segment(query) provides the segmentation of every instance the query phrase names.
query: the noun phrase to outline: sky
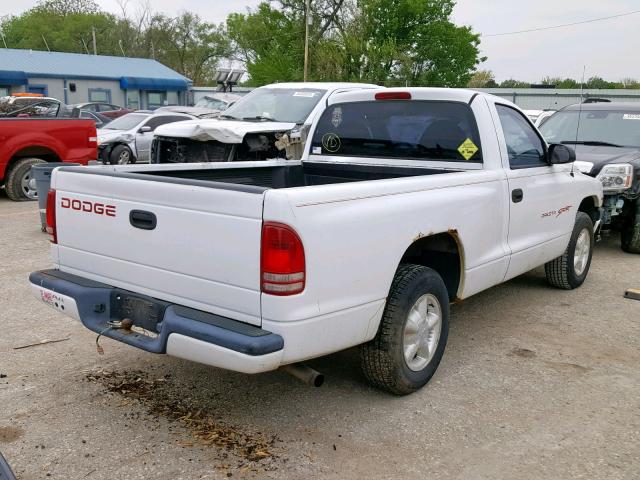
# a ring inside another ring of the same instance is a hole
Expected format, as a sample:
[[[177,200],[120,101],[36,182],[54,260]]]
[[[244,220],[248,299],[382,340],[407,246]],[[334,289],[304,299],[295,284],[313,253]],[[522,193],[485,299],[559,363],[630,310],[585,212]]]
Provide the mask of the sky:
[[[522,0],[458,0],[452,19],[457,25],[471,25],[475,32],[482,34],[481,53],[489,58],[479,68],[493,71],[498,82],[512,77],[524,81],[535,82],[546,76],[581,79],[584,67],[586,78],[598,75],[612,82],[625,77],[640,79],[640,64],[637,60],[640,49],[640,13],[628,16],[568,27],[515,35],[493,36],[488,35],[577,22],[640,10],[640,0],[617,0],[606,2],[599,0],[538,0],[534,2]],[[259,0],[151,0],[154,10],[173,15],[185,10],[194,11],[207,20],[218,23],[223,22],[228,14],[234,11],[243,12],[258,5]],[[0,16],[20,13],[36,4],[37,0],[0,0]],[[97,0],[105,11],[119,12],[117,0]],[[129,0],[129,8],[134,11],[139,0]]]

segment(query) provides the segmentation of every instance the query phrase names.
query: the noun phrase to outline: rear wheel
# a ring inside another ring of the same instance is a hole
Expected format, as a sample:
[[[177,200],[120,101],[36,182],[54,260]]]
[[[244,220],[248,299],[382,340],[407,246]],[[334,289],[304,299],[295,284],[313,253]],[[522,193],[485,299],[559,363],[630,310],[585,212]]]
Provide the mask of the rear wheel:
[[[37,158],[24,158],[16,161],[10,169],[7,175],[5,187],[7,195],[12,201],[20,201],[37,200],[37,191],[35,181],[31,174],[31,166],[47,162],[45,160]]]
[[[135,163],[131,149],[125,145],[117,145],[112,151],[110,155],[110,163],[113,165],[122,165],[131,163]]]
[[[432,269],[414,264],[403,264],[399,268],[394,279],[377,335],[373,340],[361,346],[361,363],[362,369],[369,382],[375,386],[397,395],[409,394],[419,389],[427,383],[435,372],[442,358],[446,344],[448,333],[449,303],[448,293],[442,278]]]
[[[589,215],[583,212],[578,212],[572,234],[568,245],[564,253],[559,257],[545,264],[545,272],[547,280],[553,286],[564,289],[573,289],[579,287],[585,280],[589,270],[592,257],[594,241],[593,223]]]

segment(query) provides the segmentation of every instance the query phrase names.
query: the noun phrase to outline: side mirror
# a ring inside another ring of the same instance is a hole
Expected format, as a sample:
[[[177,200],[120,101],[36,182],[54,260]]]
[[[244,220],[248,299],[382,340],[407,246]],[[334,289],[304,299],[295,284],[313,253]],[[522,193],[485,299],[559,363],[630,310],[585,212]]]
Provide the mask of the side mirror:
[[[575,162],[576,158],[574,149],[566,145],[562,144],[550,144],[548,151],[548,159],[550,164],[563,164]]]
[[[152,131],[151,127],[149,126],[144,126],[139,129],[139,133],[147,133]]]

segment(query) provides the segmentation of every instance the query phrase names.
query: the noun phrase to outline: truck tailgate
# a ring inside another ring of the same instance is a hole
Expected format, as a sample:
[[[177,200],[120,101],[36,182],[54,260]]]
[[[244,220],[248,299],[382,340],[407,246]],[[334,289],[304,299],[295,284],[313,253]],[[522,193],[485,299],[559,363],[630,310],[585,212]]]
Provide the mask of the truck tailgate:
[[[128,290],[260,326],[260,247],[263,201],[263,195],[259,188],[248,192],[206,186],[205,182],[186,182],[174,183],[162,180],[116,177],[106,174],[106,170],[82,173],[72,168],[54,172],[51,185],[56,191],[56,217],[58,246],[54,245],[54,259],[61,270]],[[133,211],[148,212],[140,214],[143,218],[155,215],[156,227],[148,230],[130,218]]]

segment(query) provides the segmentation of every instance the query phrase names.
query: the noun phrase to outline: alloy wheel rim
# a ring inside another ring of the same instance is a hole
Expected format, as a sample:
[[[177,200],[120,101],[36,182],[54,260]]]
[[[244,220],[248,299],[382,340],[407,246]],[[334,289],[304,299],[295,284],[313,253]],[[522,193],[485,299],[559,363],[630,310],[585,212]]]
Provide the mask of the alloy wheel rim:
[[[574,271],[577,276],[581,276],[586,269],[591,248],[591,242],[588,229],[584,228],[577,237],[574,254]]]
[[[413,371],[419,371],[425,368],[433,358],[439,341],[442,327],[442,309],[439,301],[433,294],[425,294],[418,298],[408,313],[403,332],[403,352],[405,361],[409,369]]]
[[[125,150],[121,152],[118,159],[118,163],[121,164],[128,164],[129,162],[130,155],[129,155],[128,151]]]
[[[32,188],[31,181],[31,175],[29,170],[23,176],[21,180],[21,187],[22,191],[27,198],[32,199],[37,199],[37,189]]]

